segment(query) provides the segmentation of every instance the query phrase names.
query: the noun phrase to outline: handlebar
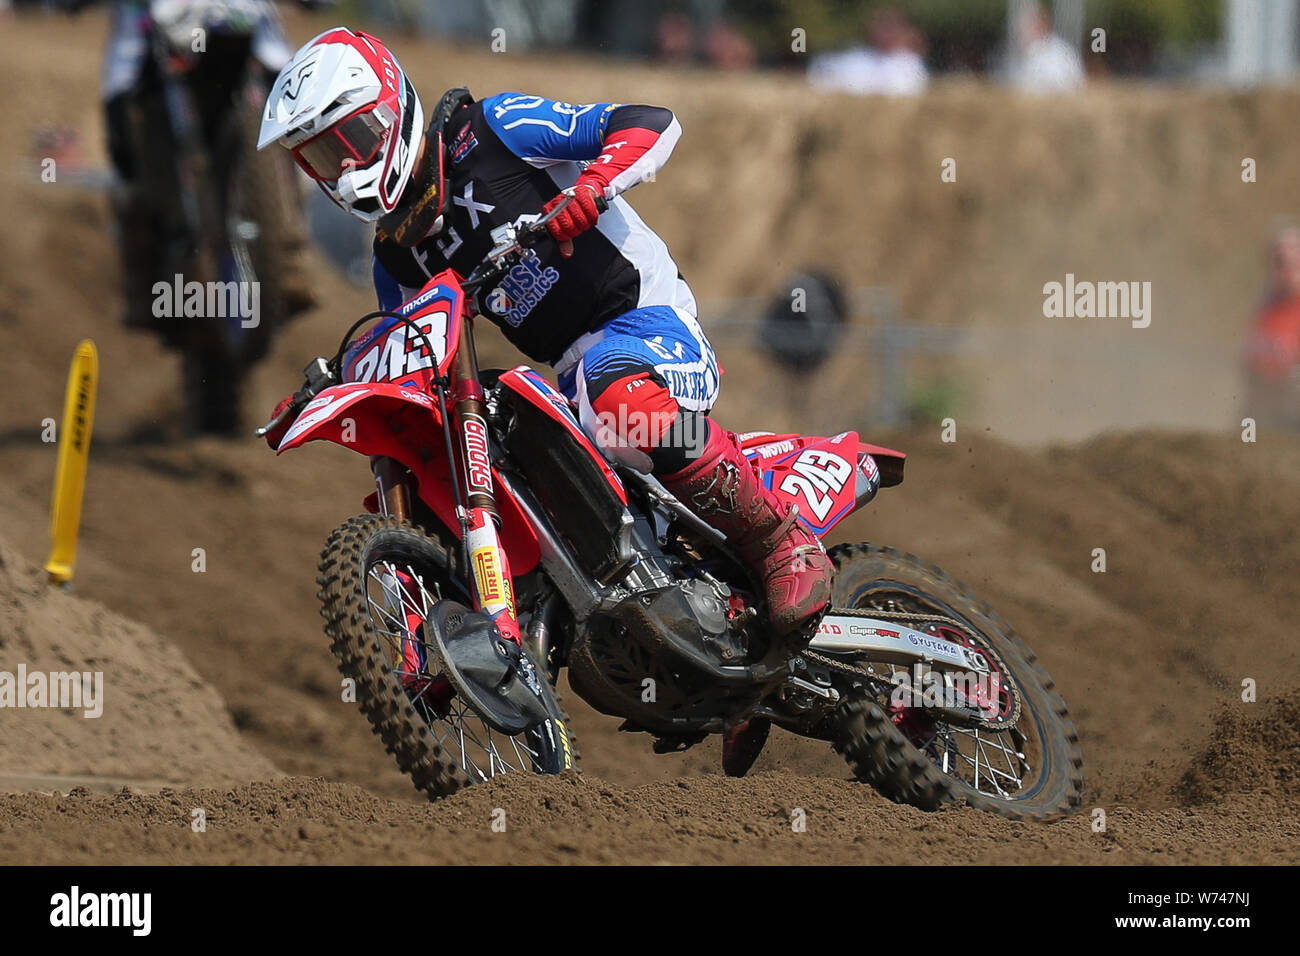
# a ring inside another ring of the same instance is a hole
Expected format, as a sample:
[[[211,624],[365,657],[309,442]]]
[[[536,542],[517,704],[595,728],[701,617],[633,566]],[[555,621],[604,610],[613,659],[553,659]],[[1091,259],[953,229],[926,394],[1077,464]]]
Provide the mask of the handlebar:
[[[540,234],[543,228],[569,206],[576,198],[576,185],[561,192],[567,198],[550,211],[528,225],[535,232]],[[595,203],[600,214],[608,210],[608,202],[602,193],[596,192]]]
[[[469,301],[473,301],[475,293],[485,285],[499,278],[505,271],[519,262],[525,251],[550,232],[546,227],[576,199],[576,187],[570,187],[562,192],[567,198],[533,221],[517,226],[509,222],[492,230],[494,245],[484,260],[461,284]],[[293,394],[289,403],[270,421],[254,430],[256,437],[263,437],[299,413],[321,390],[339,381],[337,363],[350,336],[349,332],[334,361],[316,357],[304,371],[306,380],[301,388]],[[602,213],[608,209],[608,202],[598,193],[596,197],[596,207]],[[382,310],[367,317],[388,314]],[[353,326],[354,330],[364,319]]]
[[[484,260],[461,284],[470,299],[485,285],[499,277],[502,273],[518,262],[524,252],[549,233],[546,226],[556,218],[576,199],[576,187],[570,187],[561,192],[566,198],[545,214],[530,222],[517,226],[512,223],[504,224],[493,229],[491,235],[495,244]],[[596,196],[596,207],[602,213],[608,209],[608,202],[599,192]]]

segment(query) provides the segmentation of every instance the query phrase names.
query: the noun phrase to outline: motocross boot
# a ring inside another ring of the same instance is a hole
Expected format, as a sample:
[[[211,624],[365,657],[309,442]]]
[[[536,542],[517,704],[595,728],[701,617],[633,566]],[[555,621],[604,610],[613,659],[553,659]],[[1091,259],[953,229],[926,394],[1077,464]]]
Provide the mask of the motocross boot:
[[[768,605],[769,625],[778,636],[788,635],[817,618],[829,603],[833,565],[820,540],[797,521],[797,509],[762,485],[757,471],[741,450],[735,434],[710,422],[708,439],[698,458],[681,471],[659,477],[665,487],[714,529],[721,531],[762,581]]]

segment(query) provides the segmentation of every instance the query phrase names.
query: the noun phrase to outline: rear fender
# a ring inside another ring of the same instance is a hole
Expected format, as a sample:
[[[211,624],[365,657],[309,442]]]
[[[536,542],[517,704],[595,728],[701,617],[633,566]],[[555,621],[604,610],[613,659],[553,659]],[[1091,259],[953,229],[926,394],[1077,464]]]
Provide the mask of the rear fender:
[[[312,441],[329,441],[365,456],[385,456],[405,464],[416,479],[418,497],[427,504],[450,531],[459,537],[460,531],[438,406],[433,398],[419,390],[389,383],[351,383],[328,387],[306,405],[277,449],[277,455]],[[539,554],[537,536],[516,502],[498,479],[494,483],[501,524],[501,540],[509,556],[512,572],[517,576],[530,572],[538,563]],[[375,495],[366,499],[367,511],[378,510]]]
[[[901,483],[905,454],[893,450],[861,442],[857,433],[851,431],[827,438],[790,434],[752,433],[740,436],[742,449],[759,470],[763,484],[778,496],[798,506],[800,522],[816,534],[823,535],[860,505],[870,500],[877,488]]]

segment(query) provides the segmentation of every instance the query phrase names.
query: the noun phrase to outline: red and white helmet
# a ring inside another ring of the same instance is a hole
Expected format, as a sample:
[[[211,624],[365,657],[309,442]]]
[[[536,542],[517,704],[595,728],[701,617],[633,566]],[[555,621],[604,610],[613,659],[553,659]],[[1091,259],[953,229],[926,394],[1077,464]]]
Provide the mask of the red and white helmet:
[[[276,141],[290,150],[300,167],[340,206],[364,221],[374,221],[395,209],[415,167],[425,123],[418,94],[392,54],[378,38],[339,27],[324,32],[299,49],[278,76],[269,95],[260,130],[259,150]]]

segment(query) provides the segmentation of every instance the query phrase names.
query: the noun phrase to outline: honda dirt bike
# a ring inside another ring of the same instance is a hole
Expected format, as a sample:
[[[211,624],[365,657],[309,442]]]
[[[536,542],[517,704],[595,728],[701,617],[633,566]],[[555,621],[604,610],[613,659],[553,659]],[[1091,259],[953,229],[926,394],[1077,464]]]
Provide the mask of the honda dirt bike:
[[[288,286],[291,252],[305,241],[305,229],[293,165],[283,151],[256,153],[257,130],[271,78],[286,55],[275,7],[265,0],[155,0],[143,6],[141,30],[149,53],[129,112],[131,141],[139,164],[138,216],[155,236],[145,265],[151,277],[171,285],[182,276],[183,288],[165,294],[172,306],[160,321],[149,323],[182,357],[189,427],[198,432],[230,433],[239,427],[242,384],[252,366],[267,353],[274,333],[303,305]],[[202,284],[201,306],[176,313],[175,305],[190,299],[191,282]]]
[[[557,773],[578,766],[578,747],[553,685],[565,666],[572,689],[600,712],[624,718],[623,729],[648,732],[658,752],[683,749],[714,733],[724,733],[724,771],[744,775],[773,725],[832,744],[862,779],[890,798],[930,810],[958,800],[1012,817],[1042,819],[1068,812],[1081,802],[1081,755],[1065,705],[1032,652],[991,609],[942,572],[912,556],[869,544],[836,545],[833,607],[801,636],[778,640],[767,630],[762,588],[730,544],[652,476],[609,462],[579,425],[571,403],[534,370],[482,371],[476,361],[473,332],[476,296],[533,253],[566,201],[546,216],[494,230],[492,251],[467,279],[443,271],[396,311],[371,312],[350,327],[333,357],[309,364],[304,385],[261,435],[292,422],[277,447],[281,453],[315,440],[333,441],[369,458],[376,485],[363,515],[339,526],[323,548],[318,577],[326,635],[374,730],[418,788],[435,798],[504,773]],[[759,433],[742,436],[743,447],[769,487],[798,505],[802,522],[819,535],[902,477],[905,456],[846,432],[827,438]]]

